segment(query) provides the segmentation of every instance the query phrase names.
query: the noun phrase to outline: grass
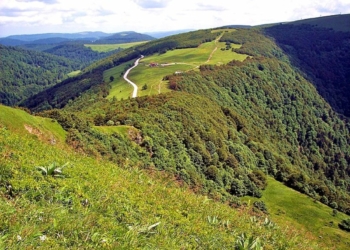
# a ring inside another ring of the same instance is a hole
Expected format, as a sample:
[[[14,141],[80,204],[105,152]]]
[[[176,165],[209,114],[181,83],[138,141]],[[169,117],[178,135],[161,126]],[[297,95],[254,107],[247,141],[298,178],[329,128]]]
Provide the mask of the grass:
[[[49,141],[54,139],[58,143],[64,143],[66,137],[66,133],[58,123],[54,120],[41,117],[37,116],[33,116],[22,110],[18,109],[11,108],[6,106],[0,105],[0,123],[7,127],[9,127],[17,133],[20,134],[28,134],[28,132],[34,136],[43,140]]]
[[[263,219],[252,217],[251,211],[246,209],[236,210],[227,205],[211,200],[204,196],[197,195],[164,172],[151,169],[141,170],[127,163],[120,167],[111,162],[93,158],[73,152],[71,149],[45,143],[24,130],[20,133],[2,116],[0,123],[0,249],[178,249],[232,249],[245,232],[246,238],[256,241],[260,238],[265,249],[318,249],[317,242],[304,239],[302,232],[288,228],[266,226]],[[54,162],[61,166],[69,162],[62,170],[62,178],[41,174],[35,166],[48,166]],[[14,109],[13,114],[21,120],[26,119],[26,123],[35,124],[37,119]]]
[[[350,244],[349,233],[343,231],[338,228],[338,223],[342,220],[349,217],[344,214],[339,212],[336,216],[331,215],[333,210],[329,207],[319,202],[316,202],[311,198],[294,190],[287,187],[271,178],[269,178],[268,185],[266,189],[263,193],[261,200],[265,202],[272,219],[274,221],[281,225],[285,223],[291,223],[300,229],[304,229],[319,237],[322,241],[327,243],[329,248],[336,249],[350,249]],[[245,197],[244,200],[251,203],[258,199],[253,199],[250,197]]]
[[[139,66],[133,69],[127,77],[139,87],[138,96],[153,95],[161,93],[165,93],[171,91],[168,87],[168,83],[162,80],[164,76],[175,73],[176,71],[185,72],[191,70],[198,70],[199,65],[208,64],[214,64],[218,65],[227,63],[233,60],[237,60],[242,61],[246,59],[248,55],[238,54],[229,50],[220,50],[227,47],[223,42],[212,41],[212,42],[205,43],[196,48],[179,49],[168,51],[163,54],[157,54],[143,58],[140,62]],[[124,72],[127,65],[130,65],[134,62],[129,62],[127,63],[113,68],[104,72],[104,81],[109,83],[109,78],[112,74],[114,76],[114,80],[111,84],[112,88],[108,97],[110,99],[114,97],[118,99],[125,99],[130,97],[134,88],[124,80],[121,75]],[[167,64],[167,66],[148,67],[148,65],[153,62],[160,64]],[[241,46],[232,44],[232,48],[238,48]],[[147,89],[142,90],[143,85],[147,85]]]
[[[109,94],[107,98],[110,99],[114,97],[115,97],[119,100],[124,99],[126,99],[132,96],[133,88],[130,84],[125,81],[122,76],[123,74],[130,65],[133,62],[128,62],[118,66],[105,71],[103,74],[103,78],[105,82],[110,82],[110,83],[112,87]],[[111,83],[110,78],[113,75],[114,79]]]
[[[85,46],[90,48],[95,51],[100,52],[107,52],[121,48],[121,49],[125,49],[142,44],[147,42],[149,41],[140,41],[142,42],[137,42],[118,44],[85,44]]]
[[[70,77],[73,77],[79,75],[81,72],[81,70],[76,70],[78,71],[73,71],[67,74],[69,78]]]

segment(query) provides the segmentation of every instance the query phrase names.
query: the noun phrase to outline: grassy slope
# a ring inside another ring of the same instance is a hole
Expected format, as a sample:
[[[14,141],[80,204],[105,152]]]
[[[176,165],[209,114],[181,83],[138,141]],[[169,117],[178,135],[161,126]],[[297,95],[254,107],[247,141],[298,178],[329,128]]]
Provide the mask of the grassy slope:
[[[343,231],[338,228],[338,223],[342,220],[348,217],[344,214],[339,212],[334,216],[331,208],[319,202],[315,201],[311,198],[294,190],[287,187],[281,183],[269,177],[269,183],[266,189],[263,193],[261,200],[265,202],[272,219],[281,225],[288,222],[294,225],[298,228],[304,228],[320,238],[325,242],[327,242],[335,249],[348,249],[350,246],[349,233]],[[249,197],[245,197],[244,201],[254,201],[259,199]]]
[[[185,187],[181,187],[163,172],[153,170],[143,171],[127,165],[122,169],[109,162],[101,161],[74,153],[69,149],[46,143],[26,132],[21,125],[28,124],[39,127],[43,121],[50,123],[48,119],[40,120],[21,111],[0,106],[0,169],[1,173],[0,186],[0,248],[15,249],[142,249],[191,249],[195,248],[206,249],[225,249],[233,247],[243,231],[248,236],[258,240],[268,249],[318,249],[317,244],[311,237],[302,240],[302,233],[292,229],[265,225],[263,221],[252,219],[247,210],[235,210],[226,205],[217,203],[202,196],[195,195]],[[47,165],[53,162],[60,164],[70,163],[63,171],[65,178],[54,178],[50,176],[43,176],[34,166]],[[56,127],[51,131],[43,131],[44,134],[56,133],[60,129]],[[12,187],[11,191],[7,188],[10,183]],[[9,122],[9,114],[13,120]]]
[[[132,70],[129,75],[128,78],[138,85],[139,89],[138,96],[152,95],[156,94],[169,92],[168,86],[167,82],[162,80],[164,76],[172,74],[178,71],[184,72],[191,70],[196,70],[201,64],[223,64],[233,60],[237,60],[242,61],[247,58],[247,55],[239,54],[230,50],[220,50],[226,47],[225,43],[221,42],[213,41],[202,44],[197,48],[178,49],[169,51],[163,54],[157,54],[143,58],[140,62],[139,66]],[[112,83],[112,88],[108,97],[109,99],[115,96],[118,99],[124,99],[131,96],[133,89],[122,77],[121,73],[125,71],[126,64],[124,64],[108,70],[104,72],[104,81],[108,83],[110,75],[113,75],[115,79]],[[166,66],[152,67],[148,67],[149,63],[170,64]],[[148,89],[142,91],[142,87],[146,84]],[[232,48],[238,48],[241,46],[232,44]],[[215,32],[223,32],[223,30],[219,30]]]
[[[64,143],[66,137],[66,133],[59,124],[55,121],[37,116],[29,116],[25,111],[21,110],[14,109],[6,106],[0,105],[0,122],[3,126],[10,127],[18,133],[21,134],[27,134],[28,130],[33,131],[30,133],[40,138],[48,140],[53,138],[60,143]]]
[[[140,42],[127,43],[119,44],[85,44],[85,46],[90,48],[95,51],[100,52],[107,52],[120,48],[124,49],[128,48],[148,42],[146,41],[142,41]]]

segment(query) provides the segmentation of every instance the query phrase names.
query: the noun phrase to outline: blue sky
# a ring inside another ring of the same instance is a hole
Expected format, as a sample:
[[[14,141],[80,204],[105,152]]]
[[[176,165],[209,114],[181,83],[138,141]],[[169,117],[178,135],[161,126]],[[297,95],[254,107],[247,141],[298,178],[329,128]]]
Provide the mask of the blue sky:
[[[17,34],[29,34],[61,32],[68,33],[87,31],[102,31],[110,33],[125,31],[148,32],[187,29],[196,29],[211,28],[225,25],[236,24],[254,25],[286,21],[290,21],[329,15],[350,13],[350,0],[291,0],[287,1],[277,0],[209,0],[136,0],[62,0],[0,0],[0,37]]]

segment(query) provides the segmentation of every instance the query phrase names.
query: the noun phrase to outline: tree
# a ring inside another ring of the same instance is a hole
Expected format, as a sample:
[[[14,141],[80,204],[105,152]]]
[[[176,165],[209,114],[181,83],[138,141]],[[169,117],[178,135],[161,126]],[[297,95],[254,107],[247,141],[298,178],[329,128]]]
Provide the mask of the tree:
[[[147,84],[144,84],[142,88],[142,90],[147,90],[148,88]]]
[[[110,81],[113,82],[114,80],[114,76],[110,76]]]

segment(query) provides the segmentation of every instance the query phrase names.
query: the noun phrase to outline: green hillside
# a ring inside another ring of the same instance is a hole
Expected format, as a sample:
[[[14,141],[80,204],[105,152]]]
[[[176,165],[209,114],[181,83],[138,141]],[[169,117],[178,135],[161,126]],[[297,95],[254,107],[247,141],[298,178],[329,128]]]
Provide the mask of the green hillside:
[[[114,34],[113,35],[101,38],[94,42],[94,43],[99,44],[115,44],[130,43],[137,42],[154,40],[155,38],[145,34],[141,34],[136,32],[130,31],[126,32],[122,32]]]
[[[76,188],[80,198],[72,198],[72,207],[87,206],[85,199],[103,200],[114,208],[103,207],[85,215],[94,219],[94,225],[106,225],[114,235],[97,231],[96,237],[103,235],[97,242],[114,242],[129,229],[137,228],[136,238],[127,238],[128,244],[105,246],[113,248],[153,248],[155,244],[163,244],[165,249],[189,248],[220,249],[224,248],[249,249],[237,247],[238,240],[249,236],[231,234],[230,239],[216,233],[227,233],[227,227],[214,233],[199,222],[190,221],[195,228],[179,223],[172,224],[174,211],[183,210],[170,205],[159,205],[166,215],[158,212],[153,218],[153,210],[133,203],[120,209],[117,189],[125,182],[128,195],[124,200],[144,202],[132,195],[148,193],[143,187],[144,182],[160,183],[164,190],[164,179],[173,189],[169,192],[177,194],[178,187],[189,198],[189,189],[194,197],[207,196],[218,208],[209,208],[211,212],[227,208],[235,216],[231,209],[235,207],[251,220],[253,224],[267,216],[264,212],[269,211],[279,227],[287,230],[284,241],[277,235],[272,244],[269,237],[251,233],[265,244],[264,249],[313,249],[345,249],[349,248],[348,233],[339,227],[350,214],[350,124],[346,116],[347,109],[342,106],[343,115],[339,115],[341,103],[346,104],[348,62],[346,54],[348,34],[313,27],[308,25],[292,26],[282,24],[270,27],[250,29],[212,29],[195,31],[151,41],[122,51],[88,66],[80,74],[26,100],[23,105],[40,115],[60,124],[65,131],[66,152],[75,156],[77,165],[84,161],[79,155],[85,155],[86,167],[93,166],[87,162],[91,156],[96,166],[86,175],[76,173],[70,168],[72,179],[79,177],[91,184],[91,189]],[[138,98],[130,98],[131,85],[122,80],[123,73],[143,54],[140,64],[127,76],[139,86]],[[124,170],[149,176],[147,181],[139,178],[137,190],[126,179],[134,180]],[[209,225],[218,225],[225,216],[205,215]],[[198,230],[200,235],[191,242],[185,235],[192,235],[192,230]],[[132,221],[121,219],[114,211],[119,209],[125,212],[124,216]],[[252,208],[241,201],[251,200],[256,201]],[[305,39],[313,34],[320,39],[316,41]],[[89,232],[86,242],[96,242]],[[299,242],[298,236],[291,236],[300,233],[306,239]],[[106,215],[116,219],[105,223]],[[120,175],[126,176],[124,180],[114,181]],[[271,230],[274,226],[267,221],[265,225]],[[322,97],[322,92],[327,92],[329,99]],[[164,201],[158,197],[151,204]],[[162,226],[170,223],[169,232]],[[59,183],[67,179],[52,178]],[[196,207],[187,211],[204,211]],[[148,192],[156,195],[158,191],[152,189]],[[169,218],[164,225],[160,218]],[[247,228],[240,230],[238,225],[235,230],[247,232]],[[178,236],[176,227],[185,236]],[[186,238],[189,245],[180,243]],[[290,30],[294,37],[288,40]],[[103,177],[98,174],[108,170]],[[67,161],[59,161],[59,167]],[[145,245],[145,237],[149,242],[149,246]],[[258,223],[260,229],[267,228]],[[46,166],[51,163],[37,163]],[[254,249],[262,249],[256,244]],[[97,180],[91,181],[89,175]],[[104,186],[108,192],[101,191]],[[177,199],[169,195],[169,199]]]
[[[11,112],[13,118],[20,124],[30,124],[37,127],[43,136],[53,134],[62,129],[42,130],[40,123],[51,123],[51,119],[38,119],[19,110],[0,106],[0,169],[1,173],[0,186],[0,247],[6,249],[22,249],[33,248],[56,249],[133,249],[156,248],[168,249],[193,248],[217,249],[250,246],[254,249],[317,249],[322,246],[312,236],[305,238],[302,230],[285,229],[276,225],[248,209],[234,209],[228,205],[216,202],[205,196],[196,195],[180,182],[176,181],[165,172],[154,169],[142,170],[126,164],[121,167],[104,160],[99,160],[76,153],[66,147],[46,142],[32,132],[6,125],[7,118],[3,112]],[[36,166],[63,166],[61,175],[46,175]]]
[[[296,25],[306,24],[315,26],[321,28],[329,28],[334,30],[335,31],[350,32],[350,14],[345,14],[341,15],[337,15],[329,16],[322,17],[312,18],[291,22],[291,24]]]
[[[7,47],[0,45],[0,59],[1,63],[0,72],[0,103],[8,105],[18,105],[19,102],[29,97],[50,87],[67,78],[67,74],[72,71],[80,68],[80,64],[75,61],[71,61],[63,57],[60,57],[41,52],[33,51],[12,47]]]
[[[265,33],[275,39],[278,44],[289,57],[292,63],[317,89],[320,95],[340,114],[350,117],[350,35],[350,14],[345,15],[339,15],[299,21],[285,24],[277,25],[264,29]]]

